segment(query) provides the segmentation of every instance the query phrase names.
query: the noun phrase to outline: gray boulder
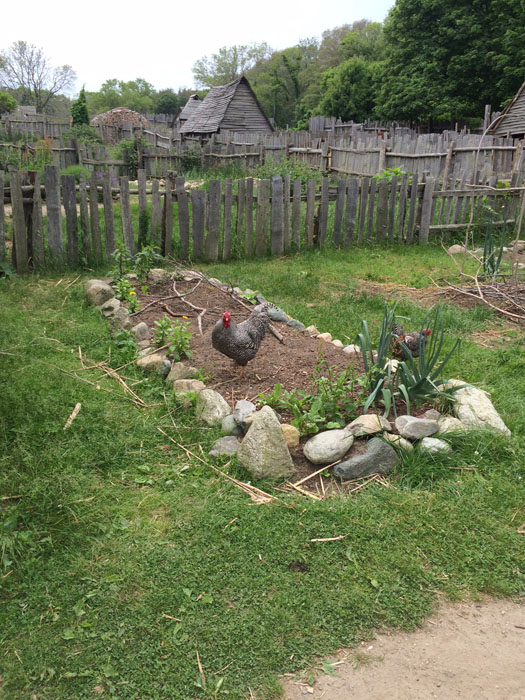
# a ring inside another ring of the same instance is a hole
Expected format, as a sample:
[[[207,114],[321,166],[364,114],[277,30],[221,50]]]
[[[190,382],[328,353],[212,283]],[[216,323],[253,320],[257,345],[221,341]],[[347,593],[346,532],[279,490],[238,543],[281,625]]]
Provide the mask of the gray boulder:
[[[148,341],[150,336],[150,331],[148,325],[144,322],[140,322],[132,327],[131,331],[135,337],[136,342]]]
[[[195,379],[178,379],[173,382],[173,390],[177,393],[199,392],[205,389],[205,385],[202,381]]]
[[[285,323],[289,320],[289,316],[281,309],[277,307],[270,307],[267,313],[271,320],[277,322]]]
[[[245,400],[240,400],[236,402],[233,413],[233,418],[236,424],[244,428],[246,424],[245,423],[246,418],[252,414],[256,411],[256,406],[252,402]]]
[[[230,407],[220,393],[210,389],[205,389],[200,391],[197,398],[196,413],[196,417],[198,421],[203,422],[211,426],[213,426],[221,423],[222,419],[231,413]]]
[[[107,317],[111,328],[113,332],[120,330],[130,330],[133,325],[129,315],[129,311],[124,307],[120,306],[113,314]]]
[[[242,436],[244,433],[243,429],[237,424],[232,413],[221,420],[221,431],[223,435],[230,436]]]
[[[452,432],[464,431],[465,427],[461,421],[457,418],[448,415],[444,415],[439,418],[438,423],[439,429],[437,434],[440,435]]]
[[[110,318],[115,315],[116,312],[121,308],[121,302],[118,298],[114,297],[109,299],[101,305],[100,310],[102,314],[105,318]]]
[[[303,323],[296,319],[291,319],[287,321],[286,325],[290,327],[294,328],[300,331],[304,331],[305,330],[305,326]]]
[[[342,462],[334,467],[334,474],[345,480],[356,479],[373,473],[388,474],[399,461],[399,457],[395,449],[380,438],[376,437],[371,439],[368,443],[368,448],[366,453],[349,459]]]
[[[459,380],[451,379],[443,387],[444,389],[456,386],[463,386],[454,392],[455,401],[453,406],[454,412],[465,428],[476,429],[484,428],[504,435],[510,437],[511,433],[494,407],[488,393],[471,385],[467,385]]]
[[[303,451],[306,458],[315,465],[329,464],[343,457],[350,448],[354,441],[354,437],[351,432],[345,429],[335,429],[321,432],[311,438],[304,444]]]
[[[372,434],[384,431],[391,431],[392,427],[389,421],[383,417],[375,414],[364,414],[356,419],[346,426],[346,430],[350,431],[355,437]]]
[[[452,449],[450,445],[446,442],[438,438],[424,437],[419,444],[420,451],[431,454],[442,453],[449,453]]]
[[[439,427],[437,421],[423,418],[418,418],[407,415],[397,417],[395,422],[395,426],[401,436],[414,440],[430,436],[437,432]]]
[[[293,463],[282,433],[281,426],[273,410],[266,405],[261,410],[257,412],[237,454],[238,459],[254,478],[259,479],[263,478],[280,479],[290,477],[294,471]]]
[[[149,282],[156,284],[164,281],[170,278],[171,274],[170,272],[161,268],[153,268],[148,271],[147,277]]]
[[[180,379],[187,379],[192,377],[197,372],[196,368],[186,365],[181,362],[177,362],[173,364],[173,365],[166,379],[166,383],[170,383]]]
[[[211,457],[215,457],[225,455],[232,455],[237,453],[240,447],[240,443],[235,436],[227,436],[217,439],[213,444],[209,454]]]
[[[156,372],[164,376],[168,374],[171,363],[163,356],[154,352],[153,354],[148,354],[140,358],[136,361],[136,365],[143,370],[150,372]]]
[[[114,290],[112,288],[107,282],[100,280],[93,279],[88,281],[85,286],[85,294],[87,303],[94,306],[101,306],[105,302],[115,296]]]

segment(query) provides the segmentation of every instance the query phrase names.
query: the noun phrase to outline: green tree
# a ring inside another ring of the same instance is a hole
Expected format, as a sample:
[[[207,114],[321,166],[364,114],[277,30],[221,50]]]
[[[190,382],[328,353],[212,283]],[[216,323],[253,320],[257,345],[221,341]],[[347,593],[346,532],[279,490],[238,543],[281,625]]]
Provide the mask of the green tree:
[[[37,112],[44,112],[54,96],[63,91],[70,89],[74,84],[76,76],[71,66],[67,65],[53,68],[41,49],[24,41],[17,41],[6,51],[0,52],[0,83],[5,87],[17,92],[19,99],[24,104],[36,106]]]
[[[220,48],[218,52],[202,58],[195,62],[192,69],[196,84],[202,87],[211,87],[226,84],[240,77],[259,61],[268,58],[273,52],[266,42]]]
[[[79,97],[71,104],[71,112],[73,124],[74,126],[81,125],[89,125],[89,116],[88,112],[86,98],[85,89],[84,87],[80,90]]]
[[[16,109],[17,103],[14,97],[13,97],[7,93],[0,91],[0,115],[6,113],[12,112]]]
[[[105,81],[99,92],[93,92],[87,93],[87,100],[89,112],[92,114],[105,112],[118,107],[125,107],[141,113],[153,113],[155,104],[155,92],[153,86],[145,80],[140,77],[133,81],[120,81],[116,79],[110,79]]]
[[[381,80],[378,111],[383,118],[423,120],[453,120],[461,118],[482,118],[485,103],[497,108],[516,92],[525,76],[525,10],[523,0],[401,0],[397,0],[386,21],[384,31],[387,44],[387,56]]]
[[[319,113],[325,116],[334,116],[340,118],[344,121],[354,121],[361,122],[372,115],[375,105],[375,64],[358,57],[346,59],[341,65],[327,71],[323,74],[321,87],[323,96],[318,106]]]
[[[171,89],[167,89],[156,94],[154,100],[154,112],[157,114],[175,114],[181,106],[181,100],[177,94]]]

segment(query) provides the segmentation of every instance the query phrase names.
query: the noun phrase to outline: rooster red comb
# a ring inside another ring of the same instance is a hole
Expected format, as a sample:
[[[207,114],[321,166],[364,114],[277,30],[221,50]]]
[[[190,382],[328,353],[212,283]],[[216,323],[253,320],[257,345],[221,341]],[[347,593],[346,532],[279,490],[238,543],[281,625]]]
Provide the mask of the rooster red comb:
[[[228,327],[230,326],[231,318],[230,313],[226,311],[223,315],[223,319],[222,317],[224,327]]]
[[[423,331],[423,335],[428,337],[431,333],[431,330],[429,329],[424,329]]]

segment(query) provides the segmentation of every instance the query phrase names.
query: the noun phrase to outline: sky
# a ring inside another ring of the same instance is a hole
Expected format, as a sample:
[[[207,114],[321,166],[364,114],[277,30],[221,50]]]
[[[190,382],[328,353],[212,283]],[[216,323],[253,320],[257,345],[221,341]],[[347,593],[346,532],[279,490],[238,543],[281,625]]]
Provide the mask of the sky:
[[[1,13],[0,50],[5,51],[16,41],[25,41],[42,49],[52,66],[70,65],[77,74],[76,86],[69,96],[75,96],[84,84],[87,91],[98,91],[106,80],[113,78],[124,81],[143,78],[157,89],[194,87],[192,67],[196,60],[216,52],[221,47],[266,41],[276,51],[295,45],[302,39],[321,36],[323,31],[364,18],[374,21],[383,21],[395,0],[369,0],[365,3],[358,0],[270,0],[253,4],[240,0],[201,0],[194,7],[192,2],[147,3],[130,0],[123,2],[92,0],[86,3],[77,3],[70,0],[50,0],[43,4],[34,0],[27,0],[18,7],[15,2],[5,3]]]

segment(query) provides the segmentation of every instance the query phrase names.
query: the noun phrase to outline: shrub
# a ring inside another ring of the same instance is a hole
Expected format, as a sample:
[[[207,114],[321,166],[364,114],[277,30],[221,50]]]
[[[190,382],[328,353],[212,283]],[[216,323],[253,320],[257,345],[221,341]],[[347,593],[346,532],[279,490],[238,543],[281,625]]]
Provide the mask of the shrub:
[[[79,184],[83,173],[88,181],[92,173],[87,169],[80,165],[72,165],[60,171],[60,175],[73,175],[77,184]]]

